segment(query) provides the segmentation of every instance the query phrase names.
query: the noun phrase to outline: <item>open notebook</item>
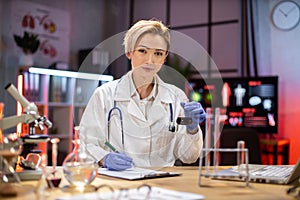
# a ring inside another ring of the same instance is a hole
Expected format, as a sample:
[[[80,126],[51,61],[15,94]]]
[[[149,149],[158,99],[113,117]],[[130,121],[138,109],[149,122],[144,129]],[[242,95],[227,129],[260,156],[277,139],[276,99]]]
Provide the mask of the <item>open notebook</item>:
[[[290,166],[268,165],[261,165],[249,164],[249,171],[250,181],[253,182],[267,183],[282,184],[288,184],[295,180],[295,179],[300,178],[300,158],[295,166]],[[245,173],[245,165],[241,165],[243,166],[237,166],[227,169],[219,171],[218,174],[219,176],[215,179],[237,180],[244,180],[237,177],[239,176],[234,177],[229,175],[235,175],[239,173]]]

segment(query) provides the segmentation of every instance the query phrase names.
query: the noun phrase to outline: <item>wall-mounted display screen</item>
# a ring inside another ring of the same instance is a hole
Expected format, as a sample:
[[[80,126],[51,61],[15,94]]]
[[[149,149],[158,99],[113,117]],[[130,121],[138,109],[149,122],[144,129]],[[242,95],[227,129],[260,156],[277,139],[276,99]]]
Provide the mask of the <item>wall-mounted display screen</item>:
[[[205,80],[201,79],[189,80],[190,88],[187,92],[191,100],[200,102],[204,108],[210,107],[214,108],[218,107],[225,108],[227,118],[224,123],[224,128],[229,127],[249,127],[254,128],[261,133],[277,133],[278,129],[278,76],[272,76],[270,77],[258,77],[236,78],[210,79]]]

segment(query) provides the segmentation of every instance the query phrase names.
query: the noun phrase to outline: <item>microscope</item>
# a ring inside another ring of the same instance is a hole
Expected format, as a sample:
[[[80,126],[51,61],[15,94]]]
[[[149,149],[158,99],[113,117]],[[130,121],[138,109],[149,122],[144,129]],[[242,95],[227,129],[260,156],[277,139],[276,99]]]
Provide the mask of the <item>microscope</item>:
[[[37,106],[33,103],[28,101],[25,97],[20,94],[17,89],[14,85],[10,83],[4,88],[16,101],[20,102],[24,110],[22,114],[18,116],[12,116],[0,119],[0,128],[2,131],[9,128],[16,126],[18,123],[22,123],[29,124],[30,130],[28,134],[21,137],[23,145],[22,151],[20,156],[26,158],[28,154],[33,153],[40,153],[35,151],[34,152],[34,147],[40,142],[47,142],[49,139],[48,135],[42,134],[34,134],[35,127],[37,127],[41,130],[44,131],[44,126],[48,128],[52,128],[52,123],[44,116],[39,115]],[[25,169],[31,168],[34,169],[32,166],[32,163],[28,162],[22,162],[23,166],[20,166]]]

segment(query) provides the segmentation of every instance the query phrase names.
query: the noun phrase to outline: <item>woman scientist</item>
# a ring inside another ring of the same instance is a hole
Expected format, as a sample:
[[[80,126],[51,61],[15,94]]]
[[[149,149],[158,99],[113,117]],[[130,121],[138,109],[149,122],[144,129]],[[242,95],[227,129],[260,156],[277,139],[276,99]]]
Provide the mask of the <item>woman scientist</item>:
[[[131,167],[133,163],[137,166],[145,167],[166,166],[173,166],[176,159],[180,159],[183,163],[191,163],[196,161],[199,156],[203,143],[202,138],[202,134],[199,124],[205,119],[206,115],[201,105],[196,102],[188,102],[188,98],[182,90],[173,85],[163,82],[157,75],[167,57],[170,43],[170,36],[169,29],[160,22],[155,20],[140,20],[127,31],[124,40],[125,52],[132,65],[132,70],[118,80],[106,83],[96,89],[89,101],[81,120],[80,127],[80,134],[82,141],[85,141],[86,150],[97,160],[99,165],[110,170],[123,170]],[[185,116],[192,117],[192,123],[186,126],[181,126],[175,127],[175,122],[178,116]],[[115,147],[116,151],[112,151]]]

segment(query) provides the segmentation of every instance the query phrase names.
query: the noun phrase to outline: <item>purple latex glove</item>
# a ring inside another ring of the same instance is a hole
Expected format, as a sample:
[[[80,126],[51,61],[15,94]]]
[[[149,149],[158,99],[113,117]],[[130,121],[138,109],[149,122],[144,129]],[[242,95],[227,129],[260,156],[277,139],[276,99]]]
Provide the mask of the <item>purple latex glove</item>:
[[[133,166],[133,162],[132,158],[128,157],[125,153],[117,153],[113,152],[108,154],[107,154],[104,159],[104,167],[110,170],[117,171],[119,171],[127,169],[132,167]]]
[[[206,118],[206,114],[200,103],[196,102],[189,102],[187,103],[181,102],[181,106],[183,107],[184,111],[185,117],[189,117],[192,118],[192,124],[188,125],[187,126],[187,130],[193,132],[191,131],[195,131],[200,123],[202,123]]]

